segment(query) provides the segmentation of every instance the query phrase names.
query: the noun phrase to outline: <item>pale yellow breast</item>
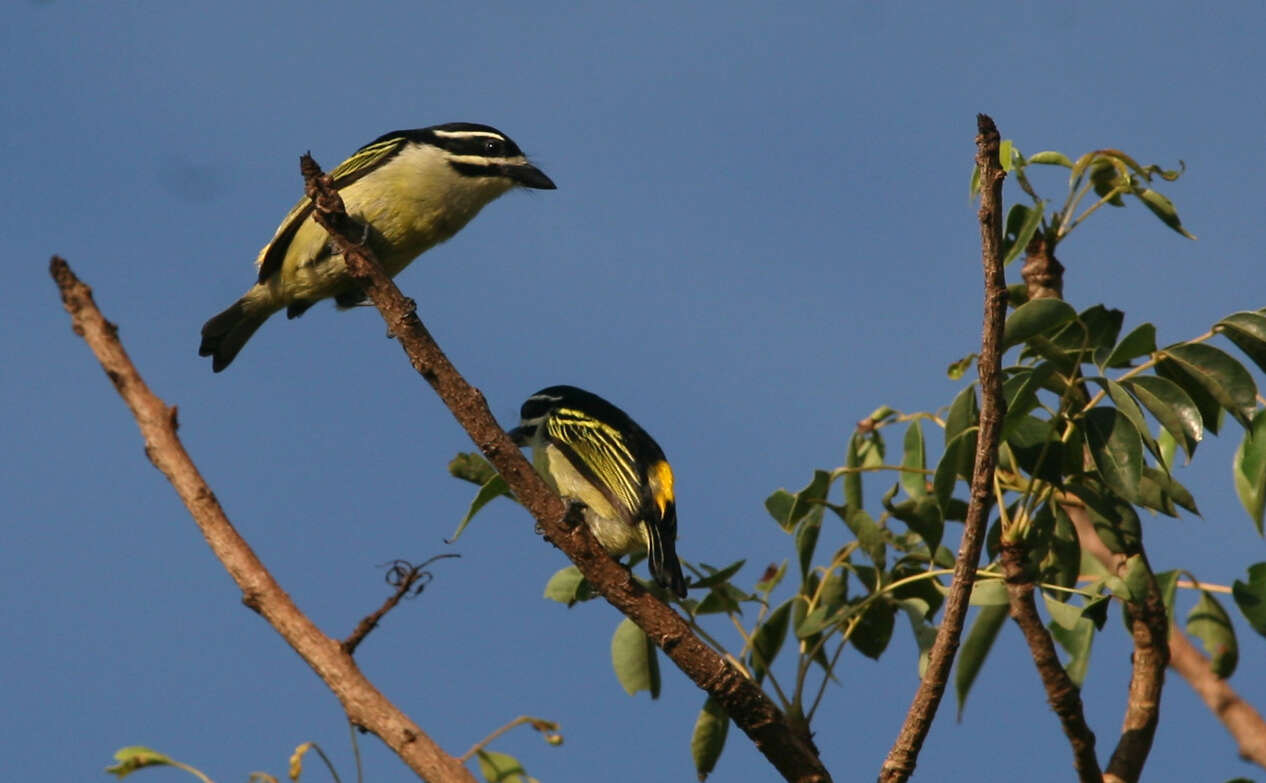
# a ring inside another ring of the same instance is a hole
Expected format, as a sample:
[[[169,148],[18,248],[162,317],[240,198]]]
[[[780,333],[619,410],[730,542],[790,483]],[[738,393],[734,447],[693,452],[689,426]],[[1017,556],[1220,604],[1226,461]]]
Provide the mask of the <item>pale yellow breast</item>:
[[[435,147],[411,146],[403,150],[388,164],[339,191],[350,216],[373,227],[370,244],[389,275],[395,276],[426,250],[458,233],[484,206],[508,190],[510,183],[502,178],[465,178],[452,169]],[[328,235],[309,217],[296,233],[288,248],[277,283],[284,289],[284,298],[316,300],[337,294],[347,285],[347,270],[341,256],[328,256]]]
[[[646,552],[648,545],[644,524],[632,525],[625,521],[604,495],[580,475],[562,453],[552,445],[547,445],[542,449],[537,449],[533,458],[538,461],[538,469],[546,466],[549,472],[541,471],[563,499],[580,501],[586,505],[585,521],[601,545],[610,553],[617,556],[637,552]],[[547,461],[545,466],[539,465],[541,458]]]

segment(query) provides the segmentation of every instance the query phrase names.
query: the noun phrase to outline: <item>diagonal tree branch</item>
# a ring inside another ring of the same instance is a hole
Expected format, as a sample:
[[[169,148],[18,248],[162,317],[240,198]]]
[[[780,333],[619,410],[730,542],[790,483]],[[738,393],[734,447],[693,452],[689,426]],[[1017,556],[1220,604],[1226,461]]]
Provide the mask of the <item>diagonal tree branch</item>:
[[[1223,724],[1236,742],[1240,757],[1266,769],[1266,721],[1254,707],[1239,696],[1226,680],[1215,675],[1209,661],[1177,627],[1171,624],[1169,634],[1170,666],[1182,676]]]
[[[809,736],[792,725],[760,688],[695,636],[679,615],[636,583],[629,572],[604,552],[585,525],[567,526],[563,502],[550,490],[491,415],[483,395],[459,374],[416,315],[414,303],[406,299],[366,248],[355,242],[364,232],[347,216],[332,183],[307,154],[300,160],[308,195],[315,201],[314,218],[328,231],[350,270],[379,310],[392,335],[400,342],[415,370],[431,385],[476,445],[539,524],[545,538],[562,550],[605,599],[637,624],[694,683],[714,697],[786,780],[798,783],[814,783],[831,780]]]
[[[1002,258],[1002,185],[1005,175],[999,163],[1000,135],[991,117],[981,114],[977,116],[978,126],[976,162],[980,170],[981,200],[978,216],[980,225],[985,286],[982,343],[978,366],[981,391],[980,427],[971,482],[969,506],[944,615],[931,650],[925,674],[916,693],[899,734],[883,764],[879,778],[882,783],[906,781],[913,772],[920,751],[945,690],[950,669],[959,644],[992,501],[992,487],[1004,408],[1000,363],[1002,336],[1007,297]]]
[[[62,258],[54,257],[49,267],[77,335],[82,336],[135,417],[144,439],[146,454],[155,467],[166,476],[190,512],[212,550],[243,593],[243,602],[260,614],[317,673],[343,705],[350,721],[375,734],[420,777],[433,783],[474,783],[475,779],[459,760],[448,754],[373,686],[338,642],[322,633],[295,605],[227,519],[226,515],[176,435],[177,410],[168,406],[149,389],[119,342],[116,326],[105,319],[94,302],[90,288],[79,280]]]

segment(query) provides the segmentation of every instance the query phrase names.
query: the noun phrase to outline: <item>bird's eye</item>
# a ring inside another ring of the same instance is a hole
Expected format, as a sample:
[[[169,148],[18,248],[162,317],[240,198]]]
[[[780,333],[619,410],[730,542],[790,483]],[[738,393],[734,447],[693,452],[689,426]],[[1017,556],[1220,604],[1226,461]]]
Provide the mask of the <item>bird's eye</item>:
[[[485,153],[490,156],[497,156],[501,154],[501,143],[495,140],[488,140],[485,144]]]

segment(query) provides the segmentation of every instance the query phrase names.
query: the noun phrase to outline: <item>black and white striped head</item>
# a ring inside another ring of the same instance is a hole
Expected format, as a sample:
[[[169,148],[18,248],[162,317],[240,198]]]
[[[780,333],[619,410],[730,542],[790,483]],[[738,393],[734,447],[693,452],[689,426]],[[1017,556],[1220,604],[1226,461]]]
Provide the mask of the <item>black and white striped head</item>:
[[[382,136],[377,142],[395,137],[405,137],[411,142],[425,144],[441,150],[452,169],[464,177],[479,178],[507,178],[517,185],[537,189],[555,189],[556,185],[548,176],[531,164],[514,141],[491,126],[473,123],[449,123],[415,130],[397,131]]]

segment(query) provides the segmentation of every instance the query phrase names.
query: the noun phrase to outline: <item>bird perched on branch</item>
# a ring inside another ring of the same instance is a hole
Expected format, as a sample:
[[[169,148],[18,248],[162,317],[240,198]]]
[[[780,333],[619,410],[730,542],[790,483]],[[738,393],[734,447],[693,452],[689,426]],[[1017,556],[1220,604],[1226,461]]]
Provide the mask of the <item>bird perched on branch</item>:
[[[425,128],[389,132],[360,149],[330,173],[350,217],[365,226],[367,242],[389,275],[394,277],[423,252],[455,235],[486,205],[514,187],[555,189],[551,179],[530,163],[513,140],[490,126],[468,123],[453,123]],[[211,356],[215,373],[227,367],[253,333],[274,313],[284,308],[288,318],[298,317],[319,300],[332,297],[341,309],[363,303],[365,296],[349,274],[342,256],[332,249],[329,234],[312,219],[312,203],[306,196],[291,210],[257,258],[258,280],[240,299],[203,325],[199,356]]]
[[[601,545],[611,554],[648,553],[649,569],[656,582],[681,599],[686,596],[686,585],[675,549],[677,527],[673,472],[659,445],[623,411],[595,394],[570,386],[552,386],[535,393],[522,404],[520,425],[508,433],[517,446],[532,446],[534,465],[565,501],[583,504],[583,518]]]

